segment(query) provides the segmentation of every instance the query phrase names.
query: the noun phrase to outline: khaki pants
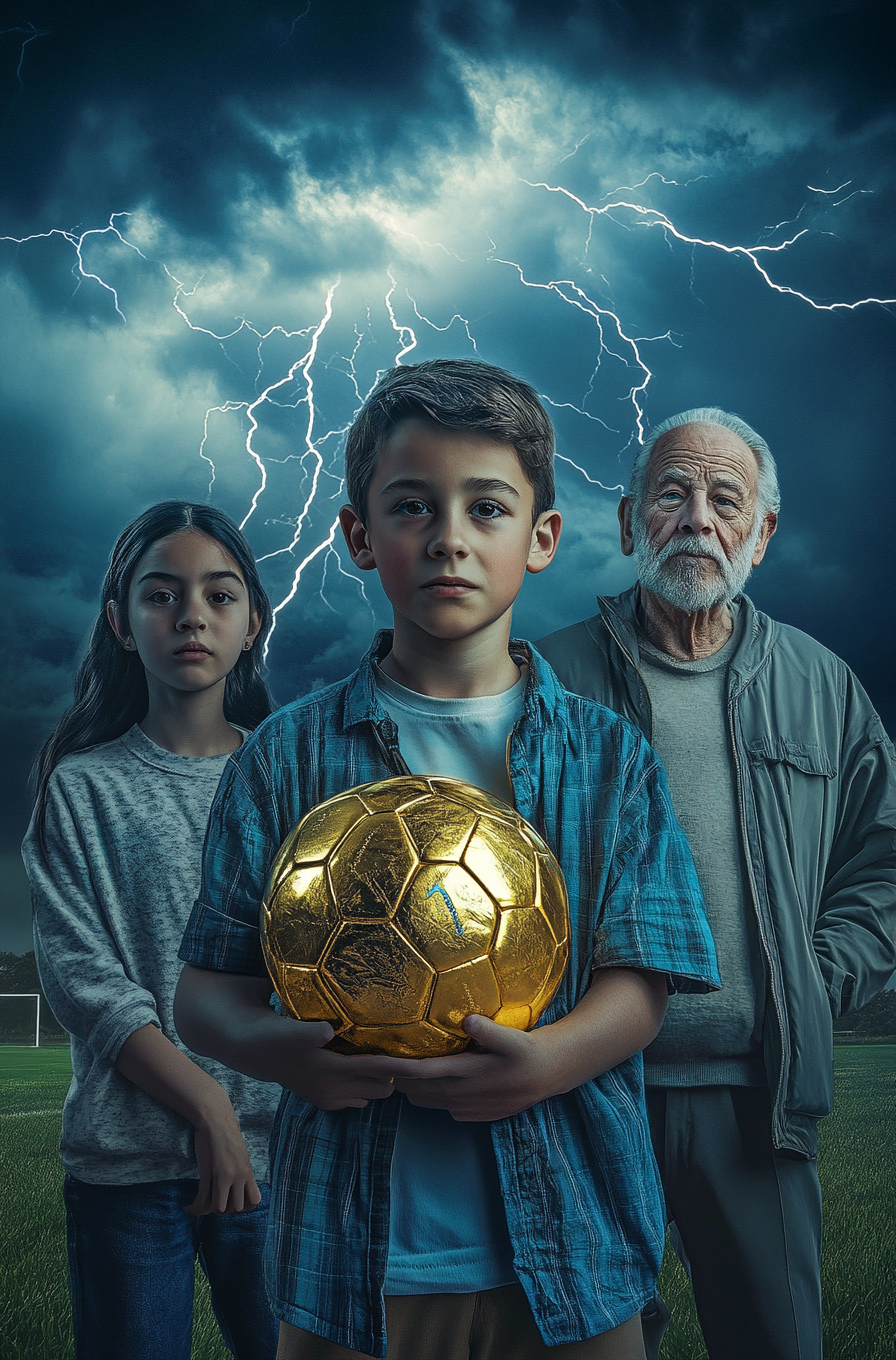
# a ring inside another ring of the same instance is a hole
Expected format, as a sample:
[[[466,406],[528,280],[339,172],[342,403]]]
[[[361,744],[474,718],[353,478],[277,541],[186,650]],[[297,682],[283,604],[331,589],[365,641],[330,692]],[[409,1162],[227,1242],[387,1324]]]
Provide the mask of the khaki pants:
[[[387,1360],[645,1360],[639,1314],[608,1332],[586,1340],[549,1347],[542,1341],[523,1289],[518,1283],[477,1293],[389,1296],[385,1299],[388,1342]],[[277,1360],[364,1360],[363,1353],[336,1344],[281,1321]]]

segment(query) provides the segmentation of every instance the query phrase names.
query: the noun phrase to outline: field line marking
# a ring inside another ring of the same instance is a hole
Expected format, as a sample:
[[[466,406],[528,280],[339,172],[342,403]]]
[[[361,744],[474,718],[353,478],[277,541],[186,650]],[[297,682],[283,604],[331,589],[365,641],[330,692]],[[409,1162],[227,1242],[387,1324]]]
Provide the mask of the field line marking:
[[[5,1112],[0,1112],[0,1119],[8,1119],[33,1117],[41,1115],[59,1115],[63,1112],[62,1107],[54,1108],[25,1111]]]

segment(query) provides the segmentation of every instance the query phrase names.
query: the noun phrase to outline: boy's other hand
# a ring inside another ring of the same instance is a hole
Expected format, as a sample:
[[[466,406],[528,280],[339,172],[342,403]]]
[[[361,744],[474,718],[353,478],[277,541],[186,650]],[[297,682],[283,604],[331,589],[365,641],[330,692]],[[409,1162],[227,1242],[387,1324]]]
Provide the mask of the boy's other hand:
[[[481,1015],[470,1015],[464,1022],[464,1028],[479,1048],[445,1058],[412,1060],[402,1064],[412,1071],[395,1076],[394,1085],[415,1105],[448,1110],[456,1120],[475,1122],[496,1120],[518,1113],[559,1090],[556,1068],[550,1057],[551,1044],[545,1041],[549,1028],[525,1032],[503,1026]]]
[[[666,979],[662,974],[633,968],[611,967],[594,970],[588,991],[568,1015],[526,1033],[503,1026],[481,1015],[469,1015],[463,1025],[479,1049],[444,1058],[413,1060],[381,1059],[383,1075],[393,1075],[395,1086],[415,1105],[447,1109],[458,1121],[490,1121],[514,1115],[546,1098],[570,1090],[640,1051],[652,1040],[663,1022],[667,997]]]

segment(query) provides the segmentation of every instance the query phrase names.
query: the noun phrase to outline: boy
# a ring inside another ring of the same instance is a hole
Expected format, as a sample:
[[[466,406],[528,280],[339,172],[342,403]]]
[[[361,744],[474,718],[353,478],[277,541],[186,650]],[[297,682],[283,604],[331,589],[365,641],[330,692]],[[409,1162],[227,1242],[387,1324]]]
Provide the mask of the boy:
[[[719,983],[692,862],[654,755],[635,729],[594,703],[567,694],[532,649],[509,640],[511,609],[526,571],[539,572],[552,561],[561,527],[553,499],[553,428],[533,388],[479,361],[442,361],[393,369],[382,378],[349,433],[346,452],[349,504],[340,515],[355,566],[378,572],[394,613],[394,635],[380,634],[353,677],[279,711],[236,752],[211,811],[201,896],[185,936],[177,1024],[190,1047],[286,1088],[274,1132],[268,1284],[281,1325],[280,1360],[335,1360],[388,1353],[389,1360],[611,1360],[643,1358],[638,1310],[653,1295],[665,1224],[643,1104],[640,1052],[662,1023],[668,987],[702,991]],[[538,1027],[522,1034],[474,1014],[464,1023],[477,1048],[446,1059],[410,1060],[333,1053],[329,1025],[297,1022],[272,1012],[256,922],[266,877],[281,841],[309,807],[353,785],[408,771],[461,777],[513,802],[554,848],[567,879],[571,916],[570,959],[557,994]]]

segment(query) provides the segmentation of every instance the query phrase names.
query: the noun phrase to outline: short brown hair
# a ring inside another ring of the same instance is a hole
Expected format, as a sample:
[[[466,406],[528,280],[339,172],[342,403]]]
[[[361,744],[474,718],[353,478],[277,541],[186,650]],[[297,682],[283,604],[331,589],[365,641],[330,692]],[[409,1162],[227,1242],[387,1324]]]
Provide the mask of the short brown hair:
[[[406,418],[427,417],[450,429],[476,432],[513,447],[534,491],[534,518],[553,507],[555,495],[553,460],[555,444],[554,428],[533,386],[490,363],[468,359],[436,359],[413,365],[393,367],[380,378],[348,432],[345,455],[347,488],[350,502],[362,520],[366,520],[368,494],[380,451],[395,427]]]

